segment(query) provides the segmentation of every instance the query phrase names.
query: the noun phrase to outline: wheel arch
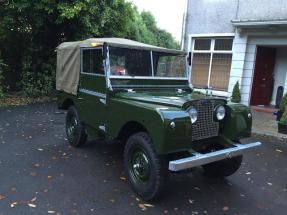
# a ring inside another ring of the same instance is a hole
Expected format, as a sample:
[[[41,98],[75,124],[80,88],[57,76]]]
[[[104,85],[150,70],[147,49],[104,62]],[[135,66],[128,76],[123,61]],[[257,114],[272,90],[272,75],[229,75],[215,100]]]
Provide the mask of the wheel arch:
[[[69,98],[67,98],[61,103],[60,108],[64,110],[67,110],[70,106],[75,105],[75,101],[74,103],[73,99]]]
[[[144,132],[149,133],[145,126],[141,123],[136,121],[128,121],[122,126],[118,134],[117,139],[118,139],[124,143],[125,143],[130,136],[136,133],[140,132]]]

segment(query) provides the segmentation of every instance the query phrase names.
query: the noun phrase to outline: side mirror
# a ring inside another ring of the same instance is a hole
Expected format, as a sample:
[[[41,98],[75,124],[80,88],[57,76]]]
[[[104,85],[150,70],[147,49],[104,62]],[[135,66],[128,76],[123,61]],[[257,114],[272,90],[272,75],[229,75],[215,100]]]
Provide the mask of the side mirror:
[[[107,43],[104,43],[103,46],[103,59],[106,59],[107,57],[108,50],[108,46]]]
[[[188,55],[188,65],[191,66],[191,52],[189,52]]]

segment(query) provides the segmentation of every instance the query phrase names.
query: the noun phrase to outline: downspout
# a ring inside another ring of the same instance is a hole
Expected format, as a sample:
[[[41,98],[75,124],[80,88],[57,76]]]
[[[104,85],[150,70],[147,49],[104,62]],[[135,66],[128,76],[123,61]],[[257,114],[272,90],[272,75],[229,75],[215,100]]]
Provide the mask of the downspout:
[[[240,1],[241,0],[237,0],[237,4],[236,13],[236,20],[238,20],[239,7]]]
[[[182,28],[181,41],[181,50],[184,50],[185,38],[187,19],[187,14],[188,10],[189,0],[184,0],[186,1],[185,4],[186,5],[185,8],[183,16]]]

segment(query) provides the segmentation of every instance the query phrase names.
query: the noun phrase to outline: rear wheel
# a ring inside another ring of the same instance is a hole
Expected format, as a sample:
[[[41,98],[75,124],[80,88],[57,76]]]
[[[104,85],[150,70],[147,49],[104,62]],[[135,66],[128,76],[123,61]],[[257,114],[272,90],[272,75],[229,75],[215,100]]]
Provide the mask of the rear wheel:
[[[147,133],[143,132],[140,132],[133,135],[129,138],[125,147],[124,154],[124,162],[126,173],[133,189],[133,190],[145,200],[150,200],[154,199],[159,196],[160,192],[164,186],[167,179],[168,172],[167,167],[167,163],[164,157],[157,155],[153,147],[151,139]]]
[[[75,147],[79,147],[83,145],[86,141],[87,139],[87,135],[84,127],[80,120],[78,113],[75,107],[74,106],[70,106],[68,109],[66,117],[66,132],[67,138],[70,144]]]
[[[222,178],[227,177],[235,173],[240,167],[242,162],[243,157],[242,155],[226,159],[219,161],[217,161],[212,163],[206,164],[202,166],[206,174],[207,175],[209,176]]]

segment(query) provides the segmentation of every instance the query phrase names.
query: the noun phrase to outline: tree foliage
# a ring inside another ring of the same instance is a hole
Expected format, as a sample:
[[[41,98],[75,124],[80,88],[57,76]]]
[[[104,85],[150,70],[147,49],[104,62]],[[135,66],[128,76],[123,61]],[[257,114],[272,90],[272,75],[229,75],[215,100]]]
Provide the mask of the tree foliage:
[[[20,0],[2,0],[0,6],[0,46],[3,62],[8,65],[5,69],[5,83],[10,86],[10,90],[21,90],[28,95],[39,95],[49,93],[54,86],[56,56],[55,49],[61,42],[70,41],[81,40],[92,37],[121,37],[133,39],[138,41],[170,48],[178,48],[178,44],[174,40],[170,34],[158,28],[154,18],[151,13],[147,12],[139,13],[137,9],[130,3],[123,0]]]
[[[236,103],[240,103],[241,99],[241,96],[239,86],[239,82],[237,81],[233,89],[232,94],[231,101]]]
[[[281,111],[285,111],[287,104],[287,93],[285,93],[280,103],[279,107]]]

